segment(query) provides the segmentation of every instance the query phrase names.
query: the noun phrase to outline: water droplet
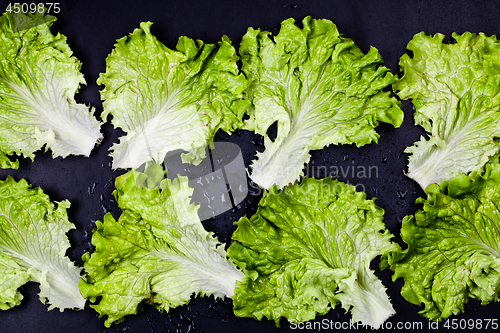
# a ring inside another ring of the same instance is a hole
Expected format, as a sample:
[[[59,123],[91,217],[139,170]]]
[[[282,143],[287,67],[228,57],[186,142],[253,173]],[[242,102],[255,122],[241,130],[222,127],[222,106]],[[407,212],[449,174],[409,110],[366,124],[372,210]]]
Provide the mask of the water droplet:
[[[386,162],[387,164],[388,158],[389,157],[382,157],[380,160],[380,162],[385,164]]]

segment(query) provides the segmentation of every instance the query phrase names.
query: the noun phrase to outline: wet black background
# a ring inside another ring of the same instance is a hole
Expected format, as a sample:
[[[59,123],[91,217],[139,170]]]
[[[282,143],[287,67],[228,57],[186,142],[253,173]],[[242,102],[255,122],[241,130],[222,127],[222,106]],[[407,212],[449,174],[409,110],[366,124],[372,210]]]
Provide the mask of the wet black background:
[[[95,82],[99,74],[105,71],[105,58],[111,51],[116,40],[130,33],[143,21],[153,21],[152,31],[167,47],[174,48],[178,37],[183,35],[213,43],[228,35],[236,47],[249,26],[278,33],[280,22],[290,17],[300,21],[307,15],[317,18],[327,18],[336,23],[340,32],[352,39],[366,52],[371,45],[376,47],[393,73],[398,73],[398,60],[412,36],[421,31],[431,34],[440,32],[448,36],[453,32],[483,32],[489,35],[500,33],[499,8],[496,1],[351,1],[270,1],[113,1],[81,0],[64,2],[53,31],[59,31],[68,37],[68,42],[76,57],[82,61],[82,70],[88,83],[77,95],[77,101],[95,106],[98,116],[102,111],[98,86]],[[237,318],[232,314],[231,302],[204,298],[193,299],[189,305],[174,309],[168,313],[160,313],[151,306],[145,306],[138,315],[127,317],[124,322],[106,330],[95,311],[87,306],[84,311],[49,311],[38,299],[38,284],[29,283],[21,288],[24,298],[21,305],[7,311],[0,311],[0,332],[218,332],[225,331],[252,332],[291,332],[290,324],[282,319],[280,330],[270,321],[259,322],[249,318]],[[423,193],[417,184],[404,176],[408,156],[402,152],[424,133],[421,129],[413,126],[411,103],[404,102],[405,121],[399,130],[383,124],[376,129],[380,134],[379,144],[373,144],[358,148],[351,146],[328,147],[320,151],[314,151],[307,172],[317,177],[333,176],[364,189],[369,197],[377,197],[377,204],[385,210],[385,223],[398,242],[401,219],[416,209],[413,201]],[[116,218],[121,213],[112,199],[115,178],[124,171],[112,171],[108,150],[123,132],[106,123],[103,127],[104,140],[92,153],[90,158],[74,157],[52,159],[50,152],[38,152],[34,162],[22,158],[19,170],[0,170],[0,180],[10,174],[17,180],[25,178],[35,186],[41,186],[53,201],[68,199],[72,202],[69,212],[70,220],[78,227],[69,234],[72,246],[67,255],[82,266],[81,255],[92,250],[90,242],[93,223],[110,210]],[[403,281],[390,282],[391,271],[380,272],[374,262],[373,266],[387,288],[397,314],[387,321],[395,328],[398,322],[422,322],[426,331],[429,322],[416,314],[420,308],[405,301],[399,294]],[[206,228],[215,232],[222,242],[228,242],[234,227],[232,223],[244,214],[252,214],[260,197],[258,191],[253,191],[240,208],[204,222]],[[263,150],[261,137],[245,131],[239,131],[230,136],[220,132],[215,139],[240,144],[247,166],[257,150]],[[497,318],[500,311],[500,304],[480,305],[478,301],[472,299],[466,306],[465,313],[452,318],[461,319],[482,319]],[[339,306],[324,316],[317,316],[316,322],[326,319],[338,322],[347,322],[350,318]],[[372,172],[372,178],[352,176],[352,168],[377,167],[378,173]],[[337,175],[317,172],[336,165],[342,171]],[[0,1],[0,10],[4,10],[9,2]]]

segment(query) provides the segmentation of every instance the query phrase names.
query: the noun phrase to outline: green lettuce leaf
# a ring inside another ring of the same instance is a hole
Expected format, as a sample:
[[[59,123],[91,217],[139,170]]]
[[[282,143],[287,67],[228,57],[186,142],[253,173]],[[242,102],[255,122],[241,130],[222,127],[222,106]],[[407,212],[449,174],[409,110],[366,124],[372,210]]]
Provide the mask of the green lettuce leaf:
[[[280,33],[273,39],[269,32],[249,28],[241,43],[239,51],[243,62],[242,70],[247,77],[249,86],[246,92],[253,105],[246,128],[264,136],[265,151],[257,154],[258,159],[252,165],[251,179],[262,187],[268,189],[274,184],[281,188],[299,179],[303,172],[304,164],[310,160],[309,150],[320,149],[331,144],[354,144],[361,146],[378,140],[379,135],[374,130],[379,121],[389,123],[397,127],[401,125],[403,117],[398,101],[382,90],[396,80],[386,67],[381,66],[382,60],[377,50],[372,47],[366,55],[349,39],[341,37],[335,25],[330,20],[317,20],[305,17],[302,29],[296,26],[293,19],[282,21]],[[267,135],[268,128],[276,121],[278,125],[277,136],[273,142]]]
[[[395,250],[396,245],[390,242],[391,235],[382,222],[383,210],[374,204],[374,199],[367,201],[365,193],[355,191],[354,187],[329,178],[320,180],[305,177],[301,184],[291,185],[280,191],[274,186],[264,194],[256,214],[249,219],[243,216],[237,223],[238,227],[233,234],[233,242],[228,250],[229,257],[244,270],[246,276],[241,282],[237,282],[233,301],[235,315],[242,317],[252,317],[260,320],[264,317],[272,319],[279,325],[280,318],[284,317],[293,322],[300,322],[314,319],[317,314],[325,314],[339,302],[347,310],[351,311],[353,320],[377,328],[390,316],[395,313],[383,286],[370,268],[370,263],[376,256]]]
[[[122,128],[127,134],[112,147],[113,169],[137,167],[151,160],[161,163],[168,152],[183,148],[187,153],[183,155],[185,162],[199,163],[205,155],[205,149],[219,128],[229,133],[242,125],[242,117],[249,105],[248,101],[242,100],[242,93],[248,83],[242,73],[238,74],[237,55],[228,38],[224,36],[218,45],[206,44],[199,40],[193,40],[186,37],[180,37],[175,50],[171,50],[157,40],[150,32],[151,22],[142,22],[139,28],[127,37],[120,39],[106,61],[107,71],[99,76],[98,83],[106,85],[101,94],[104,104],[103,119],[111,113],[113,126]]]
[[[192,192],[186,177],[179,177],[174,180],[164,179],[161,166],[149,163],[145,173],[131,171],[117,178],[115,196],[123,212],[117,222],[109,213],[105,215],[103,222],[97,222],[91,239],[96,251],[91,255],[88,253],[83,257],[88,278],[80,281],[80,290],[84,296],[95,302],[97,297],[103,297],[97,304],[91,305],[101,316],[107,315],[106,326],[123,321],[126,315],[135,314],[140,303],[145,302],[153,304],[158,310],[163,311],[188,303],[192,295],[223,297],[232,297],[236,281],[242,278],[243,274],[227,259],[225,250],[211,232],[206,232],[197,215],[197,207],[190,203]]]
[[[88,156],[96,143],[102,139],[100,124],[93,116],[93,110],[82,104],[76,103],[74,96],[81,84],[86,84],[80,70],[81,63],[74,57],[66,42],[66,37],[60,34],[54,35],[49,30],[56,18],[41,13],[31,14],[23,14],[5,13],[0,19],[0,168],[18,168],[18,162],[12,162],[6,155],[18,154],[33,159],[35,152],[44,146],[52,151],[53,157],[65,157],[71,154]]]
[[[449,180],[459,174],[478,170],[494,155],[499,151],[500,121],[500,46],[495,36],[488,37],[483,34],[474,34],[467,32],[461,35],[452,34],[457,43],[444,43],[442,33],[431,36],[419,32],[408,44],[407,49],[413,53],[412,59],[407,53],[400,58],[400,66],[405,75],[392,87],[402,99],[411,99],[415,109],[414,119],[416,125],[422,126],[429,134],[429,138],[422,137],[415,145],[406,149],[409,154],[408,176],[418,182],[424,190],[428,184]]]
[[[499,300],[500,284],[500,211],[498,203],[500,202],[500,165],[487,163],[482,174],[475,171],[468,175],[459,175],[448,181],[443,181],[441,185],[431,184],[426,189],[427,199],[420,198],[416,201],[424,207],[413,216],[404,217],[401,233],[403,241],[408,244],[408,248],[401,253],[395,252],[384,257],[383,265],[389,265],[394,272],[393,279],[402,278],[405,282],[401,292],[404,298],[413,304],[425,306],[419,313],[423,316],[432,320],[440,320],[464,311],[464,304],[470,297],[478,299],[484,304]]]
[[[60,202],[56,208],[40,188],[32,189],[28,183],[24,180],[17,182],[9,176],[5,181],[0,181],[0,310],[5,310],[20,304],[23,297],[17,289],[28,281],[40,282],[40,298],[43,303],[50,303],[49,310],[57,307],[62,311],[67,308],[84,309],[85,300],[79,292],[78,284],[81,269],[76,267],[65,254],[70,245],[66,233],[75,226],[68,221],[66,210],[70,205],[67,200]]]

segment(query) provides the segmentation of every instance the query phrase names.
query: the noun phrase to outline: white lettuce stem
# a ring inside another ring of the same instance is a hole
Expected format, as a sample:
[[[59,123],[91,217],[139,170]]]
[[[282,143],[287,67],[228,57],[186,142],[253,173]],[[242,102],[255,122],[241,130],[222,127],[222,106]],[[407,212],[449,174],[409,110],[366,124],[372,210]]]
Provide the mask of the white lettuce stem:
[[[268,189],[275,183],[278,188],[282,188],[295,180],[309,159],[309,155],[307,146],[315,132],[306,126],[292,126],[287,136],[282,138],[278,137],[274,142],[267,138],[265,144],[266,149],[263,153],[258,154],[258,158],[252,166],[252,172],[251,177],[254,182],[263,188]]]

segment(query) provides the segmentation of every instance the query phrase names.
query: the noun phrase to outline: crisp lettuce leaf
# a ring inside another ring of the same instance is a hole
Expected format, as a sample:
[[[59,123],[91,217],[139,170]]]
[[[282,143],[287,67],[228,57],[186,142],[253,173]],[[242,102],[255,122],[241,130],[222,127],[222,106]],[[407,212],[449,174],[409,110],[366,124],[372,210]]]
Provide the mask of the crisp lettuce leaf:
[[[150,31],[151,22],[144,22],[132,34],[119,40],[106,61],[107,65],[106,72],[100,75],[98,83],[106,85],[101,94],[104,104],[103,119],[111,113],[113,125],[124,130],[127,134],[121,138],[120,142],[112,147],[113,168],[123,168],[138,167],[151,160],[162,163],[167,152],[182,149],[189,153],[183,156],[185,162],[199,163],[205,155],[205,149],[219,128],[229,133],[242,125],[242,117],[249,105],[248,101],[242,100],[242,93],[248,83],[242,73],[238,74],[237,55],[228,38],[224,37],[217,45],[207,44],[184,37],[180,37],[175,50],[170,50],[153,36]]]
[[[267,190],[274,184],[281,188],[299,179],[303,172],[304,164],[310,160],[309,150],[320,149],[331,144],[354,144],[361,146],[378,140],[379,135],[374,130],[380,120],[398,127],[402,124],[403,114],[396,99],[389,96],[389,92],[382,91],[396,80],[386,67],[381,66],[382,60],[377,50],[372,47],[366,55],[349,39],[341,37],[335,25],[330,20],[317,20],[305,17],[302,29],[296,26],[293,19],[282,21],[280,33],[273,39],[269,32],[249,28],[241,43],[239,50],[243,65],[242,69],[248,80],[249,86],[246,92],[253,105],[246,128],[264,136],[265,151],[257,154],[258,159],[252,164],[251,180]],[[278,125],[277,136],[273,142],[267,135],[268,128],[276,121]]]
[[[66,210],[71,204],[66,200],[61,202],[55,207],[48,197],[40,188],[32,189],[28,183],[24,180],[17,182],[9,176],[5,181],[0,181],[0,309],[6,310],[20,304],[23,297],[17,289],[28,281],[40,282],[40,301],[50,303],[49,310],[57,307],[62,311],[67,308],[78,309],[84,309],[85,300],[79,292],[78,284],[81,269],[76,267],[65,254],[70,245],[66,233],[75,226],[68,221]]]
[[[117,222],[110,213],[105,215],[103,222],[97,222],[92,238],[92,243],[95,247],[95,253],[83,255],[88,282],[80,280],[80,291],[94,303],[98,297],[103,297],[97,304],[91,305],[102,316],[107,314],[106,327],[122,321],[126,315],[135,314],[140,303],[145,302],[153,304],[158,310],[162,311],[188,303],[192,295],[223,297],[232,297],[236,281],[244,276],[227,258],[225,250],[211,232],[206,232],[197,215],[197,207],[189,202],[192,191],[185,176],[173,180],[163,179],[163,172],[158,171],[162,167],[156,164],[148,164],[145,173],[131,171],[117,178],[115,196],[123,212]]]
[[[382,222],[383,210],[375,205],[373,200],[367,200],[364,193],[355,191],[354,187],[329,178],[320,180],[305,177],[301,184],[291,185],[280,191],[274,186],[264,194],[256,214],[249,219],[245,216],[237,222],[238,226],[232,237],[234,241],[228,249],[228,254],[247,274],[241,282],[237,282],[233,301],[235,315],[243,317],[252,317],[260,320],[264,317],[274,320],[278,326],[281,316],[291,321],[298,322],[314,319],[317,314],[325,314],[340,301],[345,309],[350,310],[354,321],[377,328],[390,316],[395,313],[383,286],[369,266],[371,261],[377,256],[396,249],[396,245],[390,242],[391,235]]]
[[[440,183],[444,180],[449,180],[459,174],[479,170],[494,155],[499,151],[500,121],[500,46],[495,36],[487,37],[483,33],[477,34],[467,32],[461,35],[454,33],[455,43],[443,43],[444,34],[429,36],[423,33],[416,34],[406,48],[413,53],[413,58],[406,54],[401,57],[399,64],[405,75],[392,86],[402,99],[411,99],[415,109],[414,119],[416,125],[422,126],[429,135],[428,139],[423,137],[413,146],[407,148],[406,152],[410,153],[408,168],[408,176],[418,182],[424,190],[431,183]]]
[[[96,143],[102,139],[100,124],[93,116],[93,110],[82,104],[76,103],[74,96],[80,84],[86,84],[80,70],[81,63],[74,57],[66,42],[66,37],[60,34],[54,35],[49,30],[56,18],[38,13],[34,14],[6,13],[0,17],[0,168],[18,168],[18,162],[10,161],[6,155],[16,154],[34,159],[34,152],[45,146],[51,150],[54,157],[65,157],[71,154],[88,156]]]
[[[401,292],[404,298],[410,302],[425,307],[419,313],[423,316],[432,320],[440,320],[464,311],[464,305],[470,297],[479,299],[483,305],[498,300],[500,293],[500,211],[498,203],[500,202],[500,166],[498,162],[494,164],[486,164],[483,173],[473,172],[469,175],[459,175],[448,181],[443,181],[441,185],[431,184],[426,189],[427,199],[420,198],[416,201],[424,207],[414,215],[404,217],[401,233],[403,241],[408,244],[408,248],[401,253],[397,252],[385,256],[382,265],[389,265],[394,272],[393,279],[402,278],[405,282]]]

